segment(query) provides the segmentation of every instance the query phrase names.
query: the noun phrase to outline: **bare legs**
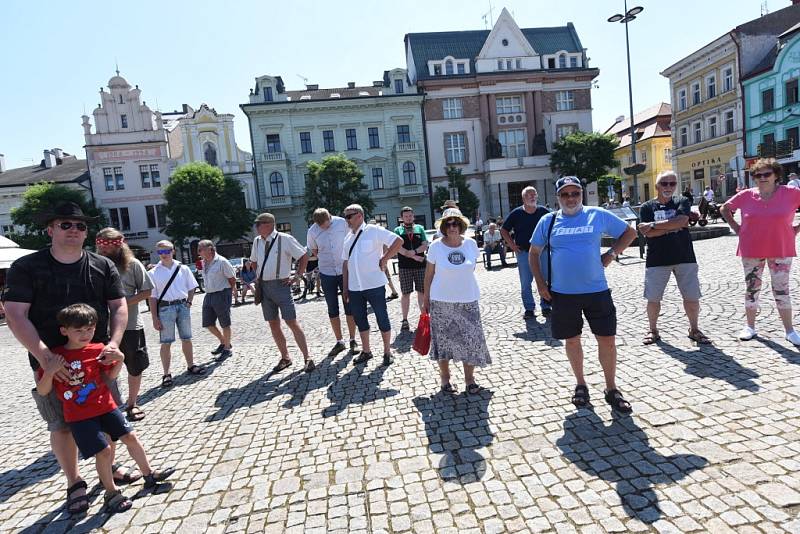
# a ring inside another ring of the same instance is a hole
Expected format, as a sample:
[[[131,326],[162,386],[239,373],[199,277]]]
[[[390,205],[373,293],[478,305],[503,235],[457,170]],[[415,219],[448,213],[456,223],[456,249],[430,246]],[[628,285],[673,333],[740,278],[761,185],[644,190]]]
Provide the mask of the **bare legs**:
[[[438,362],[440,373],[440,377],[441,385],[443,386],[450,383],[450,375],[449,360],[439,360]],[[465,383],[467,387],[475,383],[474,376],[474,365],[463,363]]]
[[[221,331],[216,325],[212,325],[208,327],[207,326],[207,330],[218,339],[225,349],[231,349],[231,327],[223,327]]]
[[[289,358],[286,338],[283,332],[279,318],[268,322],[274,340],[283,360],[288,360]],[[295,318],[291,320],[285,320],[286,325],[292,332],[296,343],[306,361],[309,359],[308,349],[305,335],[300,324]]]
[[[616,389],[615,381],[616,357],[615,336],[596,336],[598,344],[599,359],[604,375],[607,390]],[[580,335],[568,339],[564,342],[568,359],[573,371],[577,385],[586,385],[583,364],[584,357],[582,348]]]
[[[160,354],[164,375],[170,375],[171,355],[171,343],[162,343],[160,349]],[[181,347],[187,364],[187,368],[190,368],[194,365],[193,360],[193,347],[191,339],[187,340],[181,340]]]

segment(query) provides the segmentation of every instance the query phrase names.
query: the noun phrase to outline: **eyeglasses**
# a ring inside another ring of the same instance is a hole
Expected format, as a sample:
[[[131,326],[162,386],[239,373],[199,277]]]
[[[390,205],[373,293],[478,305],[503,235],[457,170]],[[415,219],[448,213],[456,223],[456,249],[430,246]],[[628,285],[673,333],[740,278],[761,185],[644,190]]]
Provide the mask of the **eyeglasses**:
[[[351,219],[354,215],[355,216],[359,214],[359,212],[351,212],[353,213],[345,214],[344,213],[344,218],[347,220]]]
[[[173,249],[161,249],[156,251],[158,255],[162,255],[171,254],[173,251]]]
[[[658,184],[664,187],[675,187],[677,184],[677,182],[673,181],[669,182],[665,181],[658,182]]]
[[[448,227],[459,227],[460,229],[461,223],[457,220],[451,220],[443,223],[443,226],[447,228]]]
[[[574,191],[572,192],[567,192],[561,193],[560,192],[559,197],[563,199],[572,198],[578,198],[582,196],[582,192],[580,191]]]
[[[58,225],[61,229],[65,231],[69,230],[74,227],[79,231],[87,231],[87,225],[82,222],[72,223],[74,222],[64,221]]]
[[[773,171],[763,171],[765,172],[758,173],[754,173],[753,176],[758,179],[763,178],[765,178],[773,175]]]

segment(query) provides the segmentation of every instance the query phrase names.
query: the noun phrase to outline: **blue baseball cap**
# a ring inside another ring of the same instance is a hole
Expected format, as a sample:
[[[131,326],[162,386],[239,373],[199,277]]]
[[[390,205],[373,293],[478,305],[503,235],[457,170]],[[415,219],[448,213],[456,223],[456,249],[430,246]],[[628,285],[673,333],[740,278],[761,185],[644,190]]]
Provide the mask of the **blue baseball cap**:
[[[557,180],[555,185],[557,195],[564,187],[571,186],[575,186],[582,190],[583,188],[580,179],[574,176],[566,176]]]

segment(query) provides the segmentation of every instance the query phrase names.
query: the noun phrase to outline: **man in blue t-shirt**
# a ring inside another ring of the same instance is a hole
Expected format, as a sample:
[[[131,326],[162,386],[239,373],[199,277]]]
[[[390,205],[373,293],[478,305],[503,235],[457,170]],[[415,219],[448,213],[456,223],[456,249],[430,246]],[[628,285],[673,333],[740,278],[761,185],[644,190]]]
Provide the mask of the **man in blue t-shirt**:
[[[606,381],[605,400],[616,410],[622,413],[631,413],[631,407],[618,390],[615,383],[616,353],[615,341],[616,329],[616,312],[603,270],[636,238],[636,231],[624,221],[603,208],[582,206],[582,184],[578,178],[569,176],[556,181],[556,192],[561,210],[543,217],[537,226],[530,241],[530,267],[534,275],[540,295],[550,300],[552,305],[551,329],[553,338],[565,340],[565,350],[577,382],[572,401],[577,408],[589,405],[589,394],[583,372],[583,350],[580,342],[584,315],[598,342],[599,358]],[[603,234],[608,234],[616,239],[611,248],[601,255],[600,248]],[[548,252],[544,248],[549,247],[550,267],[547,280],[540,265],[540,255],[546,266]]]
[[[533,275],[528,266],[528,253],[531,235],[542,217],[548,213],[547,208],[537,205],[537,192],[534,187],[528,186],[523,189],[521,193],[523,204],[510,212],[502,225],[500,232],[507,246],[506,248],[516,253],[521,290],[521,297],[525,311],[523,316],[526,320],[535,318],[535,302],[532,289]],[[550,303],[540,295],[540,303],[543,315],[548,316],[550,312]]]

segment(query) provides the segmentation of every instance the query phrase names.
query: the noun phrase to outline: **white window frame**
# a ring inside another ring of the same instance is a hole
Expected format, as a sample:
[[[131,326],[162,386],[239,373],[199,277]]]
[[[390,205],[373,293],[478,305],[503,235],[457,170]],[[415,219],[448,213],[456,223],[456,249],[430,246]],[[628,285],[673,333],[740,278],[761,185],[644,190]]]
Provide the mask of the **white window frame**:
[[[689,139],[689,131],[687,126],[682,126],[678,129],[679,133],[679,142],[681,147],[687,146]]]
[[[497,115],[516,113],[521,113],[524,111],[522,105],[522,100],[521,96],[504,96],[496,98],[496,111]]]
[[[556,141],[560,140],[570,134],[579,131],[575,124],[560,124],[556,126]]]
[[[736,129],[736,115],[734,109],[728,109],[723,112],[723,121],[725,125],[725,133],[726,135],[734,133]],[[731,126],[729,130],[728,126],[728,118],[730,113]]]
[[[678,110],[683,111],[687,109],[688,105],[688,96],[687,89],[688,88],[684,87],[679,89],[677,93],[678,95],[677,99],[678,101]]]
[[[706,94],[708,100],[715,97],[719,94],[717,90],[716,81],[716,72],[706,77],[705,81],[706,85]],[[713,87],[714,95],[710,94]]]
[[[467,164],[466,143],[466,135],[463,133],[458,132],[454,133],[445,133],[446,161],[447,164]]]
[[[671,163],[672,152],[672,148],[667,147],[663,149],[664,151],[664,163],[668,163],[667,164]]]
[[[575,109],[574,100],[574,92],[571,90],[556,91],[556,111],[569,111]]]
[[[690,85],[692,96],[692,106],[701,104],[703,100],[702,99],[701,83],[699,81],[695,82]],[[694,97],[697,96],[697,99]]]
[[[703,140],[702,121],[695,121],[692,125],[692,139],[693,143],[701,143]],[[697,138],[699,133],[699,139]]]
[[[708,134],[709,139],[717,137],[719,134],[718,124],[718,120],[716,116],[706,118],[706,130]]]
[[[517,158],[527,156],[527,144],[526,131],[523,127],[522,129],[506,129],[498,131],[498,139],[501,145],[503,158]]]
[[[723,68],[722,71],[723,84],[722,85],[723,92],[727,92],[734,89],[734,69],[732,65],[730,65]],[[730,76],[726,75],[729,71]]]
[[[443,119],[459,119],[463,118],[463,110],[462,99],[457,97],[443,99]]]

